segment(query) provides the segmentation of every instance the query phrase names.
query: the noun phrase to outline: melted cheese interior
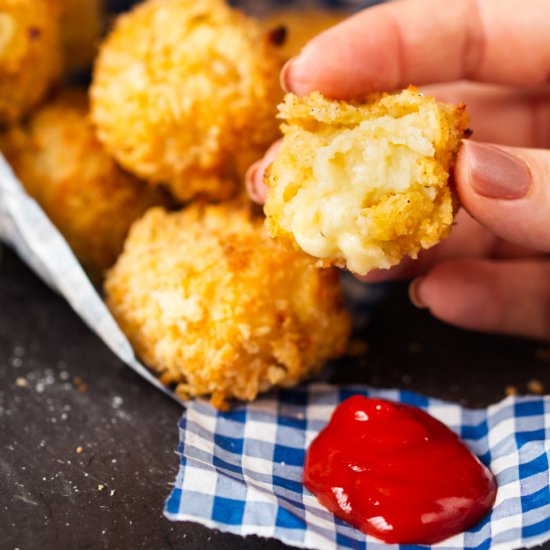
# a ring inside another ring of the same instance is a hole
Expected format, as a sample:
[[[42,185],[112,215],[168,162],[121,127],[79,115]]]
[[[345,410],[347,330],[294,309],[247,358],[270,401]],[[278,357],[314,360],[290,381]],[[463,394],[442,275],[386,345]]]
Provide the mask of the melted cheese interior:
[[[436,152],[433,145],[437,124],[426,124],[426,113],[412,113],[399,118],[385,116],[375,119],[366,120],[355,128],[338,131],[328,145],[319,149],[313,162],[313,184],[302,187],[292,199],[289,206],[292,210],[292,231],[299,246],[311,255],[321,258],[338,256],[345,259],[348,268],[352,271],[364,273],[375,267],[390,267],[381,247],[368,242],[368,224],[362,216],[366,210],[389,194],[406,192],[412,184],[421,180],[422,168],[419,162],[422,158],[433,158]],[[427,187],[424,192],[432,195],[434,190]]]

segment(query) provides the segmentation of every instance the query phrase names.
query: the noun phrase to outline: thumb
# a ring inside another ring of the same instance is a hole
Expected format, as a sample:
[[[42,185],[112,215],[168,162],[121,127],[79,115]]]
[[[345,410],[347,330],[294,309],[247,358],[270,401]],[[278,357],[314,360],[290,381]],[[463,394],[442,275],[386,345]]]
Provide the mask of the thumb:
[[[455,181],[460,200],[471,216],[498,236],[508,241],[544,252],[550,252],[550,151],[541,149],[528,149],[505,147],[465,140],[458,157],[455,172]]]

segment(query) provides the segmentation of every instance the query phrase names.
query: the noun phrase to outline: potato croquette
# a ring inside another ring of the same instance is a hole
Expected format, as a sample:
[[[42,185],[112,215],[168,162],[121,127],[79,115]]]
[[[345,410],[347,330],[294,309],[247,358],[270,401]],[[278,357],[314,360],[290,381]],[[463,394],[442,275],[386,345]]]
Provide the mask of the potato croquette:
[[[397,94],[375,94],[364,103],[349,103],[326,99],[318,92],[301,99],[289,93],[280,107],[280,117],[286,121],[283,127],[284,141],[266,175],[268,189],[265,211],[271,234],[289,245],[298,247],[320,260],[320,264],[343,267],[362,275],[375,268],[389,268],[407,255],[415,259],[420,250],[433,246],[448,234],[457,202],[449,182],[449,172],[454,164],[460,141],[467,131],[468,118],[463,105],[445,105],[410,88]]]
[[[77,71],[85,69],[90,66],[96,54],[104,24],[105,15],[104,10],[104,0],[62,0],[61,11],[61,37],[65,69],[69,71]]]
[[[0,0],[0,125],[12,123],[20,119],[41,101],[60,73],[61,60],[58,3],[54,0]]]
[[[85,268],[96,278],[108,267],[112,265],[121,251],[128,230],[132,222],[143,214],[150,206],[164,203],[158,192],[125,172],[108,156],[96,139],[87,117],[87,99],[84,91],[69,90],[62,93],[57,99],[36,111],[25,125],[14,126],[0,137],[0,147],[29,194],[39,202],[46,213],[62,233]]]
[[[318,371],[324,362],[344,352],[350,329],[350,318],[343,308],[337,273],[330,269],[319,270],[312,259],[301,252],[281,249],[268,235],[261,218],[254,218],[248,206],[231,202],[220,205],[194,204],[182,211],[170,214],[160,208],[154,208],[132,226],[123,253],[108,274],[105,284],[108,305],[139,356],[158,373],[162,382],[175,384],[177,393],[185,399],[201,395],[210,395],[213,406],[224,408],[229,397],[248,401],[273,386],[290,386]]]
[[[279,52],[285,60],[298,55],[303,47],[313,38],[317,35],[340,22],[350,15],[350,12],[343,10],[285,9],[276,12],[261,20],[262,25],[266,32],[271,33],[272,39],[279,47]]]
[[[91,92],[93,117],[100,139],[111,153],[126,169],[153,183],[165,183],[179,200],[184,201],[199,195],[222,201],[238,191],[244,165],[250,162],[251,156],[258,158],[279,133],[275,117],[279,93],[278,76],[281,60],[256,21],[228,7],[220,0],[149,0],[119,18],[113,31],[100,49]],[[245,151],[245,160],[239,157]]]

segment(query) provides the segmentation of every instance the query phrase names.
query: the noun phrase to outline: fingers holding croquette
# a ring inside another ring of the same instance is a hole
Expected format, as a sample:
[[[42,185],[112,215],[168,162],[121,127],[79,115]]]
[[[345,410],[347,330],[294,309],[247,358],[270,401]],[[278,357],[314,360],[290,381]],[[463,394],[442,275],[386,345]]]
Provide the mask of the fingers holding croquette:
[[[280,108],[284,137],[265,173],[267,188],[265,207],[267,222],[273,236],[318,258],[321,265],[335,265],[363,275],[375,268],[388,268],[407,256],[415,258],[419,251],[435,245],[449,233],[457,203],[449,177],[461,141],[467,130],[468,119],[463,106],[440,104],[412,88],[396,94],[375,94],[363,102],[345,102],[326,99],[317,92],[303,98],[289,94]]]

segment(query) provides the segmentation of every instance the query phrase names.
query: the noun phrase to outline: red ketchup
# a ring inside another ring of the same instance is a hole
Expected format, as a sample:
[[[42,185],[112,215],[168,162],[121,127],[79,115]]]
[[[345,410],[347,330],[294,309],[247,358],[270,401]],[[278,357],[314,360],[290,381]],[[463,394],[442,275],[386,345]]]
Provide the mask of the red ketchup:
[[[428,544],[440,541],[474,526],[488,513],[494,503],[497,487],[491,472],[473,455],[449,428],[423,411],[412,406],[355,395],[342,403],[335,411],[330,422],[312,443],[306,455],[304,474],[304,484],[317,498],[319,502],[337,516],[368,534],[389,543]]]

